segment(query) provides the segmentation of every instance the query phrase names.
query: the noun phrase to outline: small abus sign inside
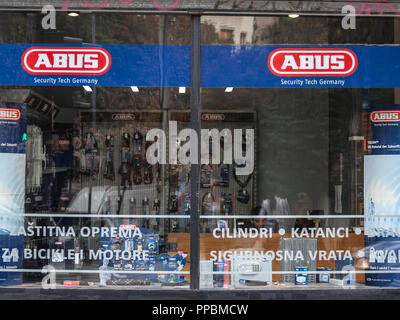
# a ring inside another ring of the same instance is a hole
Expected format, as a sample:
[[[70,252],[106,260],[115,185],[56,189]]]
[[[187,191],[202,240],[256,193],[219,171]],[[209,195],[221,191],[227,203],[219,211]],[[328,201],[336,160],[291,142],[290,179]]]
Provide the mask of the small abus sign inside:
[[[22,65],[26,72],[37,75],[41,74],[44,75],[101,75],[107,72],[111,65],[111,57],[108,51],[102,48],[74,47],[33,47],[26,50],[22,56],[21,61]]]
[[[276,49],[269,55],[268,62],[269,71],[278,76],[348,76],[355,72],[358,64],[357,57],[353,51],[348,49],[340,49],[322,48],[318,49],[302,48],[289,48],[285,49]]]
[[[4,108],[0,108],[0,120],[9,120],[16,121],[20,119],[21,114],[19,110],[17,109]]]
[[[373,111],[370,115],[370,119],[373,123],[392,122],[400,122],[400,111],[395,111],[389,110],[391,111]]]

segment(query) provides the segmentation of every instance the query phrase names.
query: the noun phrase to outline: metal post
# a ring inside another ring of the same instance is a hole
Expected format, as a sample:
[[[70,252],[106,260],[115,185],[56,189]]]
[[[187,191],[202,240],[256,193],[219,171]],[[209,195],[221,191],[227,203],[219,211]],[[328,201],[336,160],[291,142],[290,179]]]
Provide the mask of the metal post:
[[[93,183],[92,179],[94,166],[94,154],[92,149],[91,152],[91,159],[90,172],[89,185],[88,206],[88,213],[91,214],[92,212],[92,207],[91,209],[92,201],[92,191]],[[93,111],[92,116],[92,122],[93,134],[95,138],[96,122],[96,97],[97,93],[96,91],[96,87],[94,86],[92,90],[92,107]],[[94,45],[95,41],[95,13],[93,13],[92,16],[92,42]]]
[[[198,152],[198,159],[197,163],[191,165],[190,186],[191,190],[190,201],[191,206],[190,227],[190,288],[195,290],[199,289],[200,275],[200,207],[199,203],[200,189],[200,152]],[[201,97],[200,68],[201,64],[200,47],[200,15],[191,15],[191,92],[190,107],[191,113],[190,122],[191,128],[196,132],[198,137],[201,137],[200,133],[201,121]],[[200,146],[191,144],[191,148],[197,148]]]

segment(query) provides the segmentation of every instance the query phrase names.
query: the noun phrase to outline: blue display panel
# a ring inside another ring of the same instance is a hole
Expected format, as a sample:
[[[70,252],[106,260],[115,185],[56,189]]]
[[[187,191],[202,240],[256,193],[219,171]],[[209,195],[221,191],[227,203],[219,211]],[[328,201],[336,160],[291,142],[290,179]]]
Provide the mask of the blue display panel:
[[[369,271],[388,271],[388,273],[372,273],[366,274],[366,284],[374,286],[400,286],[400,273],[391,273],[400,269],[400,216],[399,212],[400,206],[399,192],[400,188],[399,178],[400,174],[400,105],[390,105],[388,106],[373,106],[365,109],[363,116],[366,123],[365,140],[364,175],[365,251]]]
[[[24,213],[25,194],[25,169],[26,163],[25,159],[26,135],[26,106],[14,103],[0,103],[0,166],[2,169],[0,172],[0,269],[6,270],[11,269],[21,269],[22,263],[23,236],[19,234],[20,229],[24,224],[24,218],[21,216],[16,216]],[[15,285],[22,283],[22,274],[19,272],[0,272],[0,285]]]

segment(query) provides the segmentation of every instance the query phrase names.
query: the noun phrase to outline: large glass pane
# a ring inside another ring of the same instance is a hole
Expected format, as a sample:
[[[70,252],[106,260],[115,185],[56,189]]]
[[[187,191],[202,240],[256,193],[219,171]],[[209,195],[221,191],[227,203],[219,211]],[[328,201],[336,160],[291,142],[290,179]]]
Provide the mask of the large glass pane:
[[[187,201],[189,176],[186,166],[178,164],[174,166],[162,161],[154,162],[146,154],[159,141],[169,145],[171,122],[178,127],[185,125],[179,118],[189,118],[190,80],[190,19],[185,16],[120,14],[81,14],[76,18],[61,12],[56,15],[56,30],[44,30],[41,25],[42,14],[38,13],[7,13],[4,21],[13,22],[13,29],[1,28],[2,56],[6,50],[23,51],[34,47],[40,52],[32,65],[27,57],[26,63],[31,69],[32,77],[22,69],[20,56],[18,63],[11,59],[7,68],[16,72],[15,83],[19,82],[26,85],[3,85],[0,90],[2,112],[20,112],[19,122],[2,121],[3,143],[12,146],[17,138],[19,149],[2,148],[0,155],[13,166],[11,177],[2,176],[3,193],[0,226],[1,248],[7,252],[0,262],[9,268],[23,269],[22,273],[14,272],[1,272],[0,285],[52,286],[53,278],[45,277],[41,270],[54,271],[56,287],[71,285],[112,288],[128,287],[141,288],[188,287],[190,283],[188,251],[179,249],[175,234],[188,231],[190,208]],[[36,68],[78,68],[93,65],[94,57],[85,57],[86,52],[74,54],[74,49],[99,49],[109,52],[109,70],[102,75],[58,72],[39,74]],[[171,60],[178,55],[180,60],[171,67]],[[165,140],[161,135],[151,136],[154,131],[165,134]],[[64,50],[58,58],[51,54]],[[163,148],[153,154],[161,156]],[[43,45],[51,51],[40,51]],[[36,85],[27,85],[33,80]]]
[[[394,163],[398,156],[398,122],[384,118],[378,123],[372,117],[397,117],[398,107],[398,81],[393,76],[388,84],[383,84],[382,79],[388,80],[386,71],[371,68],[374,50],[382,50],[394,59],[398,49],[395,40],[398,33],[397,20],[392,18],[357,18],[357,30],[343,30],[340,18],[322,17],[244,17],[204,16],[202,20],[202,129],[216,129],[216,138],[226,143],[224,148],[217,142],[222,157],[212,165],[202,164],[201,215],[201,288],[251,289],[255,287],[265,289],[294,288],[304,284],[308,288],[332,288],[376,286],[398,286],[398,258],[395,254],[398,244],[396,221],[397,175]],[[336,76],[329,74],[327,52],[336,48],[350,49],[359,61],[353,76]],[[227,142],[238,146],[238,153],[223,164],[223,157]],[[246,165],[251,169],[241,175],[238,169]],[[321,51],[325,56],[324,65],[320,63]],[[392,148],[379,154],[378,148]],[[398,67],[383,62],[389,69]],[[311,66],[304,59],[314,59]],[[273,68],[280,64],[282,69]]]

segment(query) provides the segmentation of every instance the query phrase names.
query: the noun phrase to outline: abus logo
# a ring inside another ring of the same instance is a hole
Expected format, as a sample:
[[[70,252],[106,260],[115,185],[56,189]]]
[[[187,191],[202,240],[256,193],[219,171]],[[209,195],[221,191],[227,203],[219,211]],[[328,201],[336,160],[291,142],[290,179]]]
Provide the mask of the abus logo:
[[[17,109],[0,108],[0,120],[11,120],[15,121],[19,120],[21,115],[19,110]]]
[[[132,224],[121,224],[120,227],[120,229],[125,230],[134,230],[136,229],[136,225]]]
[[[370,115],[370,120],[375,123],[384,122],[400,122],[400,111],[373,111]]]
[[[120,113],[120,114],[115,113],[113,114],[112,115],[112,120],[119,121],[134,121],[135,119],[135,114],[124,113]]]
[[[348,49],[311,49],[305,48],[303,49],[291,48],[285,49],[276,49],[269,55],[268,62],[268,66],[271,72],[278,76],[348,76],[355,72],[358,64],[357,58],[354,52]]]
[[[32,47],[25,51],[21,59],[22,65],[26,72],[37,75],[39,74],[48,75],[101,75],[107,72],[111,65],[111,56],[104,48],[80,48],[72,47],[68,48],[54,47]]]
[[[225,120],[225,115],[223,114],[217,114],[205,113],[207,114],[202,114],[202,120],[207,121],[212,120],[221,121]]]

